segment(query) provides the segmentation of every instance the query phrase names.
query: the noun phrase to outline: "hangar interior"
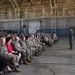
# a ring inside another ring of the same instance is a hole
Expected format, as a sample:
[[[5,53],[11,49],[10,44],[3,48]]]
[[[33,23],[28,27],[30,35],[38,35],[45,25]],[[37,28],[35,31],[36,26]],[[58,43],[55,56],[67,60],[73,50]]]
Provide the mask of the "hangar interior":
[[[1,55],[9,60],[7,57],[10,55],[9,57],[10,59],[13,53],[15,54],[18,55],[14,60],[12,57],[13,61],[11,62],[13,63],[15,59],[18,64],[14,66],[16,66],[19,70],[20,68],[20,72],[18,73],[11,69],[12,70],[5,73],[4,72],[7,71],[7,68],[5,68],[7,66],[11,67],[6,63],[3,71],[1,69],[0,72],[1,74],[0,75],[75,75],[75,39],[73,36],[73,34],[75,35],[75,0],[0,0],[0,56],[1,58]],[[11,52],[6,52],[7,49],[5,48],[7,44],[3,43],[8,41],[9,40],[8,45],[9,43],[9,47],[12,51],[13,48],[13,51]],[[18,63],[16,58],[19,56],[25,59],[19,65],[19,61]],[[0,64],[0,68],[3,67],[6,62],[6,60],[4,60],[0,59],[0,62],[2,62],[3,66]],[[73,32],[72,34],[72,30],[69,30],[70,26],[73,30]],[[28,61],[27,60],[27,58],[30,58],[30,61]],[[14,50],[13,43],[16,48]],[[24,35],[24,34],[28,34],[31,33],[30,35]],[[42,34],[44,33],[51,33],[49,34]],[[8,38],[6,37],[11,38],[13,39],[7,39]],[[53,35],[53,32],[57,32],[55,33]],[[41,33],[39,34],[34,34],[36,33]],[[25,33],[23,34],[19,34],[20,33]],[[8,34],[8,33],[12,33],[12,34]],[[15,69],[13,65],[13,69]],[[17,34],[13,34],[15,33],[17,33]],[[2,51],[3,54],[1,54]],[[70,36],[71,33],[71,38]],[[8,55],[6,54],[9,53]],[[54,39],[53,37],[54,35]],[[12,46],[11,44],[12,42]],[[26,64],[26,60],[27,62]],[[39,36],[36,36],[37,35]],[[17,51],[17,54],[16,53]],[[3,74],[2,73],[3,72]]]
[[[74,28],[73,29],[75,33],[75,20],[74,22],[75,18],[75,0],[0,0],[0,11],[1,9],[0,14],[0,28],[1,32],[5,31],[13,33],[22,33],[20,32],[29,33],[34,33],[38,32],[45,33],[51,33],[52,35],[53,31],[57,31],[55,32],[59,35],[68,35],[68,28],[70,27]],[[26,25],[26,27],[23,27],[23,25]]]

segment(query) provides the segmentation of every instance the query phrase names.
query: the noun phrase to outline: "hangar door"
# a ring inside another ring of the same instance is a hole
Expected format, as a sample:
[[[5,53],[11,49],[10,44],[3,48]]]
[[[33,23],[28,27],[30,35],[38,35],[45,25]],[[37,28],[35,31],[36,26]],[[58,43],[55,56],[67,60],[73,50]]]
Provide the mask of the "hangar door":
[[[30,33],[34,34],[36,31],[40,29],[40,21],[29,21],[29,33]]]

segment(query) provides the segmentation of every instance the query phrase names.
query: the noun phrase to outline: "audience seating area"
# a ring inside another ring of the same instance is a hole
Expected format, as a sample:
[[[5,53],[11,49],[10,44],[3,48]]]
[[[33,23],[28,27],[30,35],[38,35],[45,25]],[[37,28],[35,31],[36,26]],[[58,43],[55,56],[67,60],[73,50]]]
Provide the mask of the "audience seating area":
[[[55,44],[53,43],[57,43],[59,40],[58,35],[57,37],[56,33],[53,33],[53,35],[47,34],[49,33],[43,34],[39,34],[41,33],[34,34],[24,35],[23,33],[17,34],[8,34],[4,33],[6,34],[0,34],[0,75],[3,75],[6,71],[9,72],[21,72],[20,67],[19,69],[20,64],[29,65],[29,63],[31,63],[34,58],[34,56],[38,56],[42,55],[42,53],[46,51],[46,47],[51,47]]]

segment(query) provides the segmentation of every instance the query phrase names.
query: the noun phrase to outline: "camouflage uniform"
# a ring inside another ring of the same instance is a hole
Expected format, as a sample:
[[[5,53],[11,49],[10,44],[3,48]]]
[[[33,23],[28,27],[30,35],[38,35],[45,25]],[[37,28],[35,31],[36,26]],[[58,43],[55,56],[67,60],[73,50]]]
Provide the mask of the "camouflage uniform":
[[[13,47],[14,45],[14,50],[22,54],[23,61],[25,61],[26,57],[26,52],[21,46],[19,42],[15,41],[14,40]]]
[[[26,58],[29,58],[31,55],[30,49],[28,48],[27,47],[26,42],[21,40],[20,38],[20,43],[21,47],[25,50],[26,54]]]
[[[32,55],[36,53],[35,52],[36,48],[34,46],[32,41],[28,39],[26,42],[28,48],[30,48],[30,51]]]
[[[39,44],[41,46],[41,50],[45,50],[45,43],[40,42],[40,40],[37,36],[36,40]]]
[[[0,44],[0,55],[6,58],[7,61],[11,61],[12,62],[12,66],[13,64],[15,68],[16,66],[17,61],[18,63],[18,57],[19,56],[8,53],[8,51],[6,45],[4,45]]]

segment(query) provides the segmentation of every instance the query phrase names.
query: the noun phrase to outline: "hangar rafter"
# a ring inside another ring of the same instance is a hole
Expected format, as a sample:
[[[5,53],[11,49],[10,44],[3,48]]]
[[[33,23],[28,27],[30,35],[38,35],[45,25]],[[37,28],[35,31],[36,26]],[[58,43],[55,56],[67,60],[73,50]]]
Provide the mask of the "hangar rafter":
[[[0,19],[8,19],[21,18],[19,19],[24,18],[22,19],[26,18],[24,19],[30,18],[34,18],[47,17],[62,16],[74,16],[75,14],[75,0],[0,0],[0,11],[1,9],[0,14]]]

